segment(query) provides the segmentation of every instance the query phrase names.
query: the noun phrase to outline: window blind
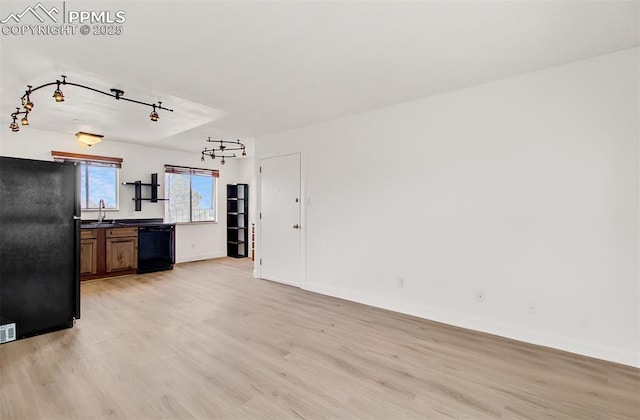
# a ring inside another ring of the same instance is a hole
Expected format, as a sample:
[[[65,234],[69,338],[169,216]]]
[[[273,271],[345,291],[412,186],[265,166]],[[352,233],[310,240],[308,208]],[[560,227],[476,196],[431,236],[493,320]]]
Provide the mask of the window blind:
[[[103,156],[79,154],[59,151],[51,151],[54,162],[61,162],[68,161],[83,162],[103,166],[108,166],[117,168],[121,168],[123,160],[122,158],[107,157]]]

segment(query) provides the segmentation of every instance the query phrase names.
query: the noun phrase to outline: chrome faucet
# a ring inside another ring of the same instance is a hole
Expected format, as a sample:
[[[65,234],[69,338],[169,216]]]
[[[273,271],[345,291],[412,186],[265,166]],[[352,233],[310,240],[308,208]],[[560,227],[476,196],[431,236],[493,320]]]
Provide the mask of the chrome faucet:
[[[103,222],[103,221],[106,216],[106,208],[104,199],[100,199],[99,201],[99,205],[98,222],[99,223]]]

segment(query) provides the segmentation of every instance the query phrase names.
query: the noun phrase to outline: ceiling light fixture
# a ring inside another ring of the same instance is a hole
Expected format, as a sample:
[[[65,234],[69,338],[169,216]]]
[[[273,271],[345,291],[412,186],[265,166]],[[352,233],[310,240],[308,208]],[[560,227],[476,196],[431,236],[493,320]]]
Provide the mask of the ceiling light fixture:
[[[103,135],[94,134],[92,133],[83,132],[79,132],[75,134],[78,140],[79,141],[89,146],[91,146],[98,143],[102,141]]]
[[[213,140],[208,136],[207,142],[219,144],[215,147],[209,148],[205,147],[201,154],[201,161],[205,161],[205,155],[210,156],[212,159],[221,158],[221,163],[223,166],[226,162],[225,159],[238,157],[234,151],[242,151],[241,157],[245,158],[247,157],[245,145],[238,140],[234,141],[220,140]]]
[[[152,104],[124,97],[124,91],[115,88],[110,89],[110,93],[91,87],[66,81],[66,76],[62,75],[62,80],[58,80],[38,86],[34,89],[31,85],[27,85],[27,89],[21,98],[21,102],[24,110],[17,109],[11,116],[13,120],[9,127],[14,132],[20,131],[16,121],[20,115],[24,115],[20,122],[24,125],[30,125],[27,116],[34,106],[30,97],[32,93],[42,88],[54,85],[56,86],[53,96],[56,102],[61,102],[65,101],[65,97],[61,89],[61,85],[66,85],[78,87],[112,97],[118,100],[123,100],[154,108],[150,116],[151,121],[156,121],[160,118],[156,110],[163,110],[173,112],[173,110],[162,106],[162,102]]]

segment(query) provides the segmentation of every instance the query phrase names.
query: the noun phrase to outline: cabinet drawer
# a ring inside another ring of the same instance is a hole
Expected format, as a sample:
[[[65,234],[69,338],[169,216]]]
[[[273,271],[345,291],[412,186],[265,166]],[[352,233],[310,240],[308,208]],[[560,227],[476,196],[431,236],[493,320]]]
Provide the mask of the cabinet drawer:
[[[138,227],[122,227],[120,228],[110,228],[106,229],[106,238],[123,237],[138,237]]]
[[[97,230],[95,229],[81,229],[81,239],[92,239],[97,238]]]

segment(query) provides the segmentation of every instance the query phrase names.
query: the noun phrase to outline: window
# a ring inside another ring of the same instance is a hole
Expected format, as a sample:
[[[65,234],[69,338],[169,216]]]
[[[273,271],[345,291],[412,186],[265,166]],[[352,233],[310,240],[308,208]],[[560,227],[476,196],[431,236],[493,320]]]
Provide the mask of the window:
[[[165,221],[172,223],[180,223],[216,221],[216,181],[219,175],[218,170],[212,170],[189,168],[165,165],[165,198],[169,200],[165,206]]]
[[[79,163],[81,182],[80,192],[81,210],[97,210],[99,207],[100,200],[104,200],[106,209],[118,209],[118,183],[119,171],[122,162],[122,158],[116,158],[52,151],[52,155],[55,161],[71,161]]]
[[[99,200],[103,200],[107,209],[118,209],[118,187],[118,168],[90,162],[83,162],[80,164],[81,172],[81,209],[99,209]]]

